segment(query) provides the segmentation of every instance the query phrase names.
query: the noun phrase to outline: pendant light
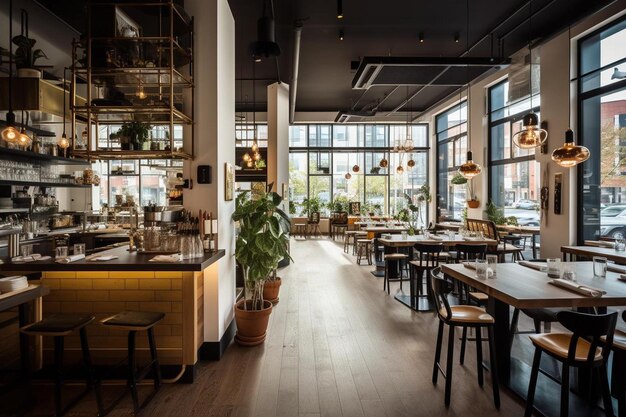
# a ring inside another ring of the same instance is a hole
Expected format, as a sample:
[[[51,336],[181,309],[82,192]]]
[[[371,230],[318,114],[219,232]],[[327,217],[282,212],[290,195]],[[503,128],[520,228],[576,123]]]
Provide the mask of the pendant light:
[[[18,136],[17,141],[17,145],[25,148],[29,147],[32,143],[32,139],[31,138],[27,133],[25,128],[26,124],[24,121],[28,119],[25,119],[24,113],[22,110],[22,127]]]
[[[407,120],[407,138],[410,138],[410,146],[412,152],[413,149],[413,143],[412,132],[413,126],[411,125],[412,121],[412,107],[409,100],[409,116]],[[408,170],[412,170],[415,164],[415,162],[413,159],[413,153],[411,152],[409,158],[407,162],[407,166]],[[407,97],[408,95],[408,85],[407,87]]]
[[[344,176],[344,177],[346,180],[350,180],[352,177],[348,169],[348,171]],[[350,166],[350,155],[348,152],[348,156],[347,165]]]
[[[278,57],[281,53],[279,45],[275,42],[275,32],[274,9],[273,0],[269,0],[271,11],[271,16],[266,16],[266,1],[263,0],[263,16],[257,20],[257,41],[250,44],[249,51],[255,62],[260,62],[264,58],[268,58],[272,56]]]
[[[467,132],[466,132],[468,143],[467,162],[463,164],[459,167],[458,171],[464,178],[469,179],[474,178],[482,172],[482,167],[473,161],[471,146],[471,105],[470,101],[471,97],[471,84],[469,81],[469,63],[466,67],[467,89],[466,112],[466,119]],[[466,3],[467,22],[466,29],[466,51],[469,51],[469,0],[467,0]],[[459,105],[459,118],[461,115],[461,102]]]
[[[66,130],[66,93],[65,89],[66,83],[66,72],[67,68],[64,68],[63,75],[64,75],[63,80],[62,90],[63,94],[63,132],[60,138],[58,139],[57,144],[60,149],[63,149],[64,155],[66,157],[66,150],[71,145],[67,137]]]
[[[388,166],[388,160],[387,160],[384,155],[379,164],[379,166],[382,168],[387,168]]]
[[[549,133],[544,129],[540,129],[538,117],[533,111],[532,98],[533,100],[532,81],[532,75],[533,61],[531,44],[532,46],[532,0],[529,0],[528,4],[529,10],[529,34],[528,39],[529,61],[529,86],[530,108],[530,112],[524,116],[522,123],[523,128],[512,136],[513,144],[522,149],[531,149],[544,145]]]
[[[9,85],[8,89],[9,97],[9,110],[6,116],[6,125],[2,131],[1,136],[3,140],[9,143],[16,143],[20,133],[15,126],[16,126],[15,119],[15,115],[12,108],[12,99],[13,77],[13,61],[12,22],[13,1],[10,0],[9,5],[9,78]]]
[[[565,133],[565,138],[564,143],[561,147],[557,148],[552,152],[551,159],[559,165],[566,168],[570,168],[589,159],[590,155],[589,149],[584,146],[576,145],[574,139],[574,133],[571,128],[569,128]],[[568,66],[571,61],[571,26],[568,30]],[[569,100],[568,103],[568,117],[569,123],[571,126],[571,98],[568,93]]]
[[[245,153],[242,158],[246,165],[246,167],[250,169],[255,168],[262,162],[262,158],[259,149],[257,138],[256,113],[254,107],[256,103],[255,84],[255,65],[256,61],[253,59],[252,68],[253,75],[252,78],[253,94],[252,98],[253,110],[253,143],[251,146],[250,150]]]

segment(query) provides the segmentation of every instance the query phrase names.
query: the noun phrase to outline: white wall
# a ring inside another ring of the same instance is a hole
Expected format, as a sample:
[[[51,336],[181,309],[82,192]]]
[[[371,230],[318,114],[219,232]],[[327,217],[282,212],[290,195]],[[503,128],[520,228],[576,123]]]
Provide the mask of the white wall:
[[[184,175],[194,181],[193,189],[184,191],[184,206],[196,214],[200,209],[211,211],[218,220],[218,247],[227,251],[225,257],[219,261],[219,268],[212,269],[205,281],[204,307],[205,342],[218,342],[234,318],[235,282],[234,239],[234,228],[231,216],[234,209],[234,200],[225,202],[225,163],[235,164],[235,28],[234,19],[227,0],[187,0],[185,9],[195,18],[195,81],[195,160],[185,162]],[[210,165],[212,169],[212,184],[196,184],[196,170],[198,165]]]
[[[275,83],[267,86],[268,106],[268,119],[267,182],[269,184],[274,183],[274,191],[282,195],[283,183],[288,189],[289,181],[289,86],[284,83]],[[283,210],[287,207],[288,202],[285,200]]]

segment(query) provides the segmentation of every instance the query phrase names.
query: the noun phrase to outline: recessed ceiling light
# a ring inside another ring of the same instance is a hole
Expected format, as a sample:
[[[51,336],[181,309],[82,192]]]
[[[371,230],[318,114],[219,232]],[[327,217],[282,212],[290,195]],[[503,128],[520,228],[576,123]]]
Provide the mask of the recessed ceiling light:
[[[459,32],[456,32],[454,36],[454,39],[455,43],[459,43],[460,39],[460,35]]]
[[[418,36],[419,43],[424,43],[424,33],[422,32],[420,32]]]
[[[344,40],[344,32],[342,28],[339,32],[339,40],[342,41]]]

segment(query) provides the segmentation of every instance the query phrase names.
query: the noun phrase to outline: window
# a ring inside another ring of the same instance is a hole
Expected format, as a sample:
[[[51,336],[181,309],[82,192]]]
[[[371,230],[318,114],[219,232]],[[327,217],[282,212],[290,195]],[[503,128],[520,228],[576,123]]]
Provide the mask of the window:
[[[252,146],[254,139],[255,125],[257,131],[256,133],[257,143],[260,148],[267,148],[268,132],[267,124],[258,124],[254,125],[250,123],[239,123],[241,124],[236,124],[235,129],[236,147],[248,148]]]
[[[461,220],[463,210],[465,206],[466,196],[465,187],[452,184],[451,179],[455,176],[459,166],[465,162],[467,150],[467,101],[463,102],[436,116],[435,121],[436,130],[437,156],[437,187],[436,194],[437,202],[438,218],[445,219]]]
[[[523,98],[512,103],[509,102],[509,81],[503,81],[489,89],[489,198],[497,207],[503,207],[505,216],[515,216],[521,225],[540,226],[539,216],[540,168],[539,164],[535,159],[535,149],[525,150],[514,145],[512,139],[513,135],[522,129],[522,119],[531,109],[531,101],[533,106],[533,111],[539,115],[539,98],[537,94],[533,95],[532,100],[528,97]]]
[[[307,198],[318,198],[321,202],[330,203],[336,198],[346,198],[351,202],[360,202],[364,211],[395,214],[406,206],[405,194],[411,196],[417,192],[421,186],[428,183],[428,129],[426,124],[416,124],[411,126],[412,137],[416,148],[412,155],[404,154],[401,158],[399,154],[390,152],[396,138],[404,139],[406,135],[406,125],[373,125],[353,124],[313,125],[295,125],[290,127],[290,200],[297,203]],[[406,171],[404,175],[396,174],[396,168],[401,159]],[[416,164],[412,170],[408,170],[406,164],[411,155]],[[380,161],[384,158],[390,162],[387,168],[380,167]],[[352,172],[353,165],[360,166],[359,172]],[[344,178],[348,171],[351,175],[350,179]],[[303,210],[296,208],[296,214],[301,214]],[[308,138],[308,144],[301,138]],[[328,214],[327,207],[323,214]]]
[[[594,239],[600,236],[608,236],[618,238],[626,238],[626,215],[623,211],[626,207],[626,80],[621,74],[626,71],[626,19],[622,19],[589,35],[579,41],[578,89],[579,101],[579,133],[575,132],[578,141],[590,150],[591,158],[578,166],[578,211],[579,224],[578,237],[581,244],[586,239]]]

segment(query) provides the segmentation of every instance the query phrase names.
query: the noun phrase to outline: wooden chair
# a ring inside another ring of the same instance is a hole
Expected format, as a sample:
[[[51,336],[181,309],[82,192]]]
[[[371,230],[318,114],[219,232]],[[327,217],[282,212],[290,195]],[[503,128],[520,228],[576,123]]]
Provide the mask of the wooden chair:
[[[372,258],[371,256],[373,241],[372,239],[357,239],[357,264],[360,265],[363,258],[367,259],[368,265],[372,265]]]
[[[332,213],[330,221],[330,235],[333,240],[338,236],[343,236],[345,232],[348,228],[348,212],[343,211],[339,212]]]
[[[445,395],[445,406],[449,406],[451,393],[455,331],[455,327],[461,327],[466,335],[468,327],[476,329],[477,370],[478,382],[482,388],[483,384],[482,342],[481,333],[481,328],[487,328],[490,358],[494,403],[496,408],[500,408],[499,386],[496,365],[496,357],[494,341],[494,318],[479,307],[466,305],[450,306],[447,296],[452,290],[452,284],[444,279],[439,268],[431,270],[431,287],[437,306],[437,314],[439,318],[439,324],[433,369],[432,381],[436,386],[439,372],[446,378]],[[444,325],[449,325],[446,371],[444,372],[440,362]]]
[[[343,249],[345,253],[349,253],[350,247],[355,245],[354,244],[354,243],[357,231],[352,231],[346,230],[344,233],[344,242]]]
[[[386,289],[388,294],[390,294],[390,283],[391,279],[389,273],[389,262],[398,262],[398,271],[400,275],[392,280],[400,282],[400,290],[402,290],[402,282],[411,278],[403,276],[403,272],[408,266],[408,260],[409,256],[405,253],[397,252],[399,253],[392,253],[384,254],[384,279],[383,290]]]
[[[606,364],[612,346],[617,317],[617,312],[601,315],[597,315],[568,311],[562,311],[557,314],[558,321],[572,333],[554,333],[531,335],[530,339],[535,347],[535,351],[526,404],[525,417],[532,417],[534,396],[538,377],[541,356],[544,352],[562,363],[561,398],[561,417],[568,416],[569,404],[569,367],[585,368],[596,371],[599,375],[606,416],[613,416],[613,409],[607,374]]]
[[[460,263],[464,261],[473,261],[477,259],[484,259],[487,251],[487,244],[458,244],[455,246],[456,254],[456,262]],[[466,284],[459,282],[459,301],[467,303],[473,301],[480,305],[486,304],[488,297],[486,294],[473,290]]]
[[[428,297],[428,295],[423,292],[423,284],[424,274],[426,274],[426,280],[430,280],[430,271],[439,266],[440,255],[442,251],[443,245],[440,243],[433,244],[421,243],[416,243],[413,248],[417,253],[419,259],[408,262],[413,266],[410,268],[411,283],[416,282],[417,286],[417,291],[415,291],[418,297]],[[428,284],[427,288],[427,292],[429,292],[430,287]]]
[[[613,353],[611,379],[611,392],[613,397],[617,398],[618,406],[618,417],[626,417],[626,376],[624,376],[624,369],[626,369],[626,332],[617,328],[614,333],[612,348]],[[622,313],[622,320],[626,322],[626,309]],[[606,342],[606,337],[602,337],[602,341]]]
[[[321,231],[319,227],[320,221],[321,215],[320,217],[320,212],[312,212],[309,217],[308,221],[307,222],[307,234],[311,235],[320,236],[321,236]]]
[[[488,254],[494,254],[498,255],[500,262],[504,262],[506,255],[511,254],[513,261],[523,259],[523,249],[506,242],[502,240],[494,222],[489,220],[475,219],[468,219],[466,221],[466,229],[472,232],[482,232],[485,238],[497,241],[497,244],[488,246],[487,251]]]

